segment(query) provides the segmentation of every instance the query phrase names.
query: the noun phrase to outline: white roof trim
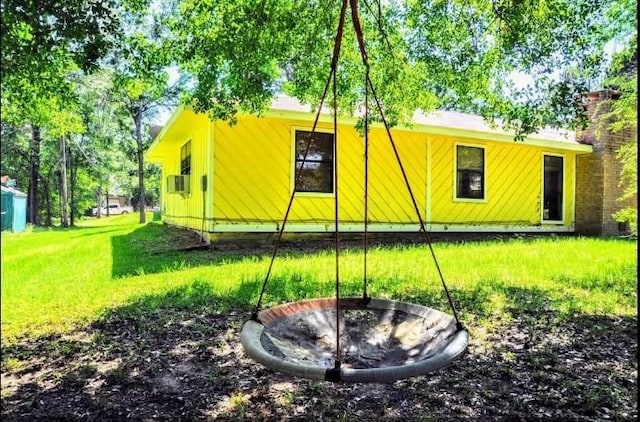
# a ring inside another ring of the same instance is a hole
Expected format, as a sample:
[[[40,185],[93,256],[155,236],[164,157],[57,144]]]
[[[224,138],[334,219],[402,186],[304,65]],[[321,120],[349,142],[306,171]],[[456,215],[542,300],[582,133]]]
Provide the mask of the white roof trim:
[[[515,133],[500,129],[498,120],[498,127],[491,127],[481,116],[458,112],[438,110],[426,114],[420,110],[415,112],[412,119],[413,127],[405,127],[404,130],[408,130],[441,135],[462,137],[501,142],[514,142]],[[593,150],[591,145],[579,143],[576,139],[575,132],[567,130],[558,130],[551,128],[542,128],[537,132],[526,136],[522,144],[526,145],[574,151],[581,153],[589,153]],[[291,114],[298,114],[301,120],[312,120],[314,116],[314,111],[311,105],[301,103],[295,98],[284,95],[278,95],[273,100],[270,108],[265,112],[265,116],[280,118],[291,118]],[[182,111],[189,108],[184,106],[179,106],[174,111],[169,119],[145,153],[147,159],[153,160],[156,147],[163,139],[168,131]],[[324,122],[332,122],[331,111],[326,102],[322,109],[320,120]],[[340,116],[341,123],[356,123],[357,116],[346,117]]]
[[[149,146],[144,154],[145,159],[152,161],[157,158],[154,155],[157,145],[161,143],[167,132],[173,124],[174,124],[178,117],[185,108],[185,105],[179,105],[172,113],[171,115],[160,131]]]
[[[491,127],[481,116],[458,112],[438,110],[427,114],[419,110],[414,113],[412,123],[420,127],[425,131],[432,133],[475,137],[481,134],[483,138],[494,140],[513,142],[516,133],[505,131],[499,128],[499,120],[497,127]],[[525,139],[525,144],[574,150],[588,152],[592,151],[592,146],[581,144],[576,141],[575,132],[568,130],[558,130],[551,128],[543,128],[537,132],[529,135]],[[275,97],[267,114],[274,117],[283,114],[280,112],[288,112],[309,114],[313,112],[312,107],[301,103],[296,99],[285,95]],[[324,105],[321,115],[331,115],[331,110]],[[356,120],[356,116],[349,118],[341,118],[342,121]]]

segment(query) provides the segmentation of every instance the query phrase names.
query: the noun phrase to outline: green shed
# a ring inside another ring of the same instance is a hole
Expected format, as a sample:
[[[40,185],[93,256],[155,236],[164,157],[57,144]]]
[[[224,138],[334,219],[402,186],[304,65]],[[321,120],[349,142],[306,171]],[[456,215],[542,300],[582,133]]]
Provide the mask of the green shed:
[[[14,232],[23,232],[26,228],[26,220],[27,194],[10,187],[1,186],[1,231],[10,230]]]

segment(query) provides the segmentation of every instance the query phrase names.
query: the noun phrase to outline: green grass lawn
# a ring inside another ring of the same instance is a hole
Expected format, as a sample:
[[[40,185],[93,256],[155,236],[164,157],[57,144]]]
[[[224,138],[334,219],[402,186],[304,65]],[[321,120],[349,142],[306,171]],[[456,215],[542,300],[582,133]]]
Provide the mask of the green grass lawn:
[[[63,332],[95,320],[116,308],[136,311],[127,304],[152,308],[168,298],[177,306],[189,306],[185,301],[204,301],[220,309],[234,308],[244,313],[254,304],[269,263],[269,248],[231,252],[208,250],[179,251],[172,247],[171,237],[166,227],[155,221],[139,226],[137,214],[82,221],[78,228],[41,230],[18,234],[2,232],[2,341],[10,343],[20,338]],[[517,239],[505,236],[504,240],[458,243],[436,243],[434,247],[443,273],[460,313],[463,323],[490,324],[497,318],[507,318],[509,308],[538,310],[551,309],[568,315],[573,313],[636,316],[637,248],[634,240],[569,237],[528,237]],[[369,256],[370,294],[414,301],[448,310],[427,246],[373,247]],[[333,295],[334,257],[333,251],[301,252],[288,248],[276,261],[265,299],[265,305],[308,297]],[[353,249],[343,252],[340,264],[343,295],[360,294],[362,278],[362,251]]]
[[[292,378],[260,366],[243,353],[239,331],[253,309],[268,267],[271,248],[238,243],[183,251],[185,232],[154,222],[139,226],[135,214],[86,220],[76,229],[37,230],[23,234],[2,233],[2,417],[12,420],[162,419],[173,420],[276,420],[288,416],[314,420],[404,419],[411,420],[637,420],[637,380],[636,241],[627,239],[503,235],[501,239],[460,243],[436,242],[434,248],[463,324],[469,329],[470,341],[464,356],[440,371],[388,384],[337,384]],[[370,294],[415,302],[450,311],[427,246],[403,245],[373,247],[368,259]],[[323,243],[290,242],[277,257],[263,306],[309,297],[333,295],[335,252],[318,248]],[[362,251],[346,240],[340,263],[342,295],[361,295]]]

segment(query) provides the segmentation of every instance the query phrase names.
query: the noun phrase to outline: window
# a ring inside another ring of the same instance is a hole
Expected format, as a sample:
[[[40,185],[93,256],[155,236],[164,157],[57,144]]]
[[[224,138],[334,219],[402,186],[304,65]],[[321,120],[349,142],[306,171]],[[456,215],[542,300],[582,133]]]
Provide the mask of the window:
[[[485,199],[484,188],[484,148],[458,145],[456,147],[456,198],[461,199]]]
[[[334,181],[333,183],[334,165],[333,161],[334,155],[334,134],[317,132],[313,133],[308,131],[296,131],[295,133],[295,180],[298,180],[296,192],[329,193],[333,193]],[[304,160],[304,155],[309,142],[308,154]],[[297,179],[300,173],[300,180]]]
[[[180,149],[180,175],[169,175],[167,178],[167,193],[179,193],[185,195],[190,193],[191,158],[191,141],[187,141]]]
[[[191,141],[187,141],[181,148],[180,159],[180,175],[191,175]]]

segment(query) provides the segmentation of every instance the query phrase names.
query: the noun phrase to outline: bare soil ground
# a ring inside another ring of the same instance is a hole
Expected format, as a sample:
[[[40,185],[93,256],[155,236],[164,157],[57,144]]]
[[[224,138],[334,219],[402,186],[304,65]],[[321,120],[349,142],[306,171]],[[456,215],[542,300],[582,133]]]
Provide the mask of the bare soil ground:
[[[244,352],[239,340],[239,332],[251,310],[245,309],[220,310],[229,308],[219,296],[202,291],[203,286],[196,285],[156,298],[160,305],[152,311],[137,303],[115,310],[98,321],[74,332],[2,345],[2,420],[74,420],[91,421],[132,419],[144,421],[159,420],[183,421],[196,420],[474,420],[551,420],[574,421],[637,420],[637,318],[578,315],[567,317],[537,307],[536,292],[525,290],[517,292],[519,303],[533,303],[513,310],[508,320],[497,321],[491,330],[471,322],[468,326],[472,336],[467,353],[449,367],[432,374],[386,384],[345,384],[305,380],[274,372],[250,360]],[[184,295],[182,303],[188,303],[189,295],[211,298],[188,307],[175,306],[175,295]]]
[[[137,420],[440,420],[637,420],[637,348],[635,319],[579,317],[556,325],[550,313],[535,320],[523,316],[479,338],[472,339],[467,354],[448,368],[432,374],[386,384],[349,385],[304,380],[273,372],[247,358],[240,343],[238,334],[246,315],[237,312],[221,313],[203,311],[165,309],[155,314],[107,319],[77,332],[2,347],[2,420],[115,420],[129,418]]]

